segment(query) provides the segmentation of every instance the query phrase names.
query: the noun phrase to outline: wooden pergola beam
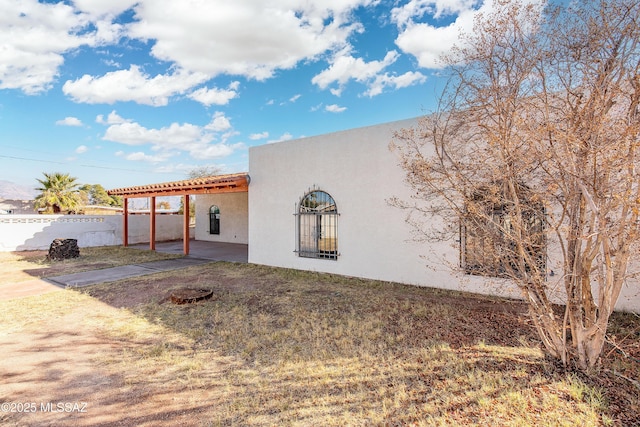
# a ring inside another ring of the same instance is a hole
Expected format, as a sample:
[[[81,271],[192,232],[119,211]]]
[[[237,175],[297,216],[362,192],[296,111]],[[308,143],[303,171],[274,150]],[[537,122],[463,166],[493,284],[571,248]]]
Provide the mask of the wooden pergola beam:
[[[202,194],[212,194],[234,192],[247,192],[250,180],[247,173],[241,173],[239,174],[225,175],[181,181],[169,182],[164,183],[114,189],[107,192],[110,195],[119,195],[125,197],[137,197],[180,196]]]
[[[210,194],[231,193],[244,192],[248,192],[248,184],[243,186],[239,186],[215,188],[188,190],[182,190],[184,189],[176,190],[153,191],[141,192],[133,192],[125,195],[131,198],[157,197],[166,196],[182,196],[187,195]],[[115,195],[121,195],[120,193]]]
[[[126,247],[128,246],[128,218],[129,214],[128,207],[128,198],[124,197],[126,198],[123,198],[123,246]]]
[[[190,196],[188,195],[184,195],[183,202],[184,207],[183,222],[183,251],[184,255],[188,255],[190,250],[189,246],[190,234]]]
[[[150,199],[150,250],[155,250],[156,230],[156,196],[151,196]]]

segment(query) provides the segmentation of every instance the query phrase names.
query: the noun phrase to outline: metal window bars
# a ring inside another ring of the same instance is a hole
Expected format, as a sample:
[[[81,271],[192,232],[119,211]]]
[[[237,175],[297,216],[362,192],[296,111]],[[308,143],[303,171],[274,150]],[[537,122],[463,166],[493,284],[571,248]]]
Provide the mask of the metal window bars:
[[[298,205],[295,215],[297,218],[297,247],[295,251],[300,257],[328,259],[337,260],[338,254],[337,244],[338,242],[338,213],[335,201],[328,193],[320,190],[313,190],[305,194]]]
[[[543,205],[529,200],[523,200],[521,218],[516,219],[507,204],[488,200],[484,200],[480,197],[474,204],[474,214],[464,216],[461,220],[460,226],[461,242],[461,265],[467,274],[497,277],[522,277],[534,272],[544,273],[546,269],[546,213]],[[525,257],[521,256],[515,249],[516,244],[514,239],[517,234],[524,247]]]

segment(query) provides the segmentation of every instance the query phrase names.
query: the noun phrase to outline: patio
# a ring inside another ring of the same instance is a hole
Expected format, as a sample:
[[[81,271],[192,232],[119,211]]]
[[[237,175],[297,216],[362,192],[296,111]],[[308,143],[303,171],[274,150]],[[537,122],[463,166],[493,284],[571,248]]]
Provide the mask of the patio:
[[[215,242],[196,240],[191,239],[189,242],[189,253],[188,257],[206,259],[218,261],[223,261],[244,263],[248,263],[248,245],[222,242]],[[155,250],[159,252],[178,254],[183,254],[183,240],[176,240],[167,242],[156,242],[155,246]],[[149,249],[149,243],[140,243],[142,244],[130,245],[131,248]]]

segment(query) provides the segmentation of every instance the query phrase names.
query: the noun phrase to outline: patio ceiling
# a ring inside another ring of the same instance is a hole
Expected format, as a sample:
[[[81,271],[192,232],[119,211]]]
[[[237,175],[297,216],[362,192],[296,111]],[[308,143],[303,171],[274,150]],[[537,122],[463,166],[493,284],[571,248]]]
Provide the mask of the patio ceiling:
[[[161,196],[171,196],[241,192],[247,192],[250,180],[248,173],[238,173],[197,178],[185,180],[138,186],[113,189],[106,192],[110,195],[115,195],[122,196],[126,198],[152,197]]]

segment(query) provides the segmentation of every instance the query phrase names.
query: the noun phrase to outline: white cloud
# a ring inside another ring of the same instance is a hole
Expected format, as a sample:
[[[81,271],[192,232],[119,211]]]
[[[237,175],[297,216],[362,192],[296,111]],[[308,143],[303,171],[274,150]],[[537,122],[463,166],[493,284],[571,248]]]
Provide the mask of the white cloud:
[[[118,124],[130,122],[133,120],[126,119],[118,115],[114,109],[107,117],[106,121],[103,115],[98,115],[96,118],[96,122],[100,124]]]
[[[237,90],[239,86],[239,82],[236,81],[231,83],[227,89],[222,89],[214,88],[210,89],[206,88],[201,88],[194,91],[188,95],[188,97],[206,106],[209,106],[213,104],[220,105],[224,105],[228,104],[230,100],[236,98],[238,95]]]
[[[156,129],[147,129],[138,123],[132,122],[127,122],[108,126],[103,139],[133,146],[151,144],[154,149],[171,149],[185,147],[191,144],[207,143],[213,140],[213,136],[203,131],[201,127],[190,124],[183,124],[173,123],[167,127]]]
[[[3,0],[0,4],[0,89],[18,89],[28,94],[35,94],[49,89],[64,61],[64,55],[82,46],[95,46],[105,43],[112,43],[118,41],[122,29],[120,25],[114,24],[108,20],[92,20],[88,14],[79,12],[70,5],[61,2],[53,3],[45,3],[34,0]]]
[[[135,161],[141,161],[153,163],[160,163],[165,161],[172,157],[173,153],[165,153],[154,155],[149,155],[143,152],[135,152],[123,156],[126,160]]]
[[[81,154],[87,152],[89,150],[87,146],[83,145],[81,145],[77,147],[75,151],[77,154]]]
[[[321,89],[325,89],[334,83],[337,83],[337,88],[330,89],[332,94],[339,96],[347,82],[352,79],[361,83],[366,82],[372,79],[387,67],[395,62],[399,56],[396,50],[387,52],[387,53],[382,61],[374,61],[366,62],[361,58],[355,58],[347,51],[342,52],[334,58],[330,67],[318,74],[312,78],[312,83],[316,84]]]
[[[395,76],[387,74],[376,76],[375,80],[370,84],[368,90],[363,94],[370,97],[372,97],[381,94],[385,88],[390,87],[397,89],[407,87],[419,83],[423,83],[428,78],[419,72],[408,72],[399,76]]]
[[[347,109],[346,107],[342,107],[336,104],[330,104],[332,105],[328,105],[325,107],[325,111],[335,113],[339,113],[344,111]]]
[[[462,27],[466,27],[473,22],[473,13],[467,13],[453,23],[446,27],[434,27],[427,24],[412,25],[403,31],[396,40],[396,44],[405,52],[417,57],[419,66],[426,68],[435,69],[443,68],[444,64],[440,61],[440,57],[445,53],[449,51],[457,41]]]
[[[293,135],[287,132],[283,134],[278,138],[273,140],[271,140],[267,141],[268,144],[273,143],[285,141],[294,139],[293,138]]]
[[[114,122],[108,126],[102,139],[130,146],[148,146],[154,152],[153,156],[144,157],[139,154],[128,159],[131,160],[147,160],[151,159],[156,162],[164,161],[180,152],[185,152],[195,159],[213,159],[227,156],[245,147],[243,143],[232,144],[226,143],[229,137],[238,134],[231,127],[229,120],[221,113],[215,113],[210,124],[203,127],[187,123],[180,124],[176,123],[157,129],[147,128],[136,122],[124,119],[113,112],[109,116],[115,118]]]
[[[102,61],[105,65],[116,68],[120,68],[122,65],[121,63],[116,61],[112,59],[103,59]]]
[[[269,137],[269,132],[265,131],[266,132],[250,134],[249,137],[250,140],[256,140],[265,139]]]
[[[294,103],[302,96],[301,94],[297,94],[295,95],[288,100],[292,103]]]
[[[153,58],[167,62],[168,71],[149,75],[141,66],[110,58],[100,59],[107,66],[120,67],[122,63],[129,67],[104,74],[87,74],[64,82],[63,92],[76,102],[112,104],[121,100],[156,106],[166,105],[174,95],[183,95],[205,105],[225,105],[238,96],[239,81],[235,81],[226,88],[202,86],[218,75],[223,73],[261,80],[271,77],[277,70],[293,68],[301,62],[318,60],[326,54],[333,57],[330,67],[313,78],[313,83],[339,97],[347,81],[353,80],[370,85],[400,55],[392,50],[380,61],[368,61],[351,56],[350,38],[364,31],[363,25],[356,21],[355,9],[378,4],[380,0],[328,0],[321,2],[296,2],[292,0],[273,0],[267,5],[259,0],[182,0],[77,0],[70,2],[46,3],[35,0],[3,0],[0,4],[0,88],[16,88],[32,94],[49,89],[67,55],[84,46],[94,47],[116,45],[122,37],[149,44]],[[460,28],[470,23],[478,0],[411,0],[402,6],[394,8],[391,17],[401,32],[395,43],[404,51],[416,56],[423,67],[433,63],[435,55],[449,46]],[[438,17],[459,14],[458,19],[448,27],[436,28],[419,22],[426,13]],[[122,25],[121,13],[133,10],[133,21]],[[376,93],[376,88],[368,87],[367,94]],[[299,94],[288,100],[295,103]]]
[[[192,157],[196,159],[214,159],[226,157],[232,154],[236,150],[244,147],[244,144],[233,144],[231,145],[223,143],[219,143],[215,144],[210,144],[204,147],[196,152],[191,153]]]
[[[110,72],[100,77],[85,75],[74,81],[67,81],[63,86],[63,92],[75,101],[92,104],[101,103],[112,104],[119,101],[132,101],[142,104],[156,106],[163,106],[168,104],[169,97],[183,93],[192,87],[207,80],[207,77],[200,73],[193,73],[182,70],[175,71],[174,74],[150,76],[146,74],[137,65],[132,65],[129,69]]]
[[[68,126],[79,127],[83,125],[82,121],[79,119],[75,117],[66,117],[65,119],[59,120],[54,123],[57,125],[64,126]]]
[[[115,16],[133,7],[139,0],[74,0],[74,4],[79,10],[95,16],[99,16],[110,15]]]
[[[391,18],[400,31],[395,43],[404,52],[414,56],[421,67],[432,69],[441,69],[444,65],[439,58],[459,42],[460,33],[472,33],[474,20],[479,13],[488,14],[492,12],[495,6],[493,0],[482,1],[478,0],[410,0],[409,2],[392,10]],[[428,14],[432,18],[436,20],[446,17],[448,24],[440,26],[421,22],[423,16]],[[540,4],[540,0],[524,0],[524,3]],[[452,17],[456,18],[451,22]]]
[[[483,2],[478,0],[411,0],[405,4],[392,10],[392,19],[399,23],[405,23],[412,22],[414,18],[420,18],[427,14],[436,20],[446,16],[457,15],[461,13],[479,7],[477,6]]]
[[[215,112],[213,116],[212,120],[209,124],[205,126],[205,129],[220,132],[228,130],[232,127],[229,119],[221,112]]]
[[[264,1],[252,0],[211,0],[207,1],[193,0],[144,0],[135,7],[137,21],[128,26],[128,37],[152,42],[152,55],[158,59],[174,63],[177,67],[213,76],[223,73],[261,80],[271,77],[276,69],[292,69],[299,61],[318,58],[323,53],[344,47],[352,34],[362,31],[362,25],[353,21],[353,9],[372,4],[376,0],[335,0],[320,2],[295,2],[291,0],[274,0],[265,5]]]

